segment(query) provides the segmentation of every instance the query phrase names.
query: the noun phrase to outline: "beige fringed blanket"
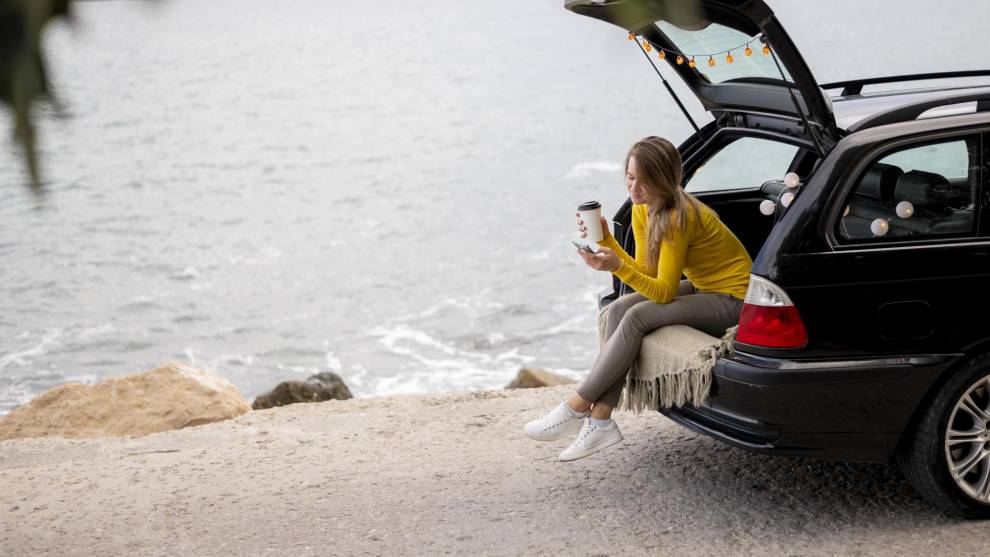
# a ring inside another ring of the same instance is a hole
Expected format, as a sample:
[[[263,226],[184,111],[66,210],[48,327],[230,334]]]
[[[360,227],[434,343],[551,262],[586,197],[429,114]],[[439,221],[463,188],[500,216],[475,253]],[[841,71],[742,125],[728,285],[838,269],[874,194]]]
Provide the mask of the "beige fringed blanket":
[[[738,327],[730,327],[721,339],[684,325],[670,325],[658,329],[644,336],[639,353],[628,374],[618,408],[638,413],[644,410],[655,410],[659,407],[681,406],[688,403],[698,407],[707,399],[711,385],[711,371],[717,359],[729,353]],[[600,346],[605,343],[604,332],[608,312],[602,311],[598,318],[598,333]]]

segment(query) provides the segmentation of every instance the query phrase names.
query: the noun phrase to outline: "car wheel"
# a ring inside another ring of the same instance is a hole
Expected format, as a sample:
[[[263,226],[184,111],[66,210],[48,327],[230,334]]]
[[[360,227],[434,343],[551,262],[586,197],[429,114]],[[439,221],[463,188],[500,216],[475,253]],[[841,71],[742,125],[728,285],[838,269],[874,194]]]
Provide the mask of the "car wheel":
[[[984,355],[956,370],[923,412],[914,431],[907,436],[896,457],[897,463],[907,479],[924,498],[950,513],[966,518],[990,518],[990,355]]]

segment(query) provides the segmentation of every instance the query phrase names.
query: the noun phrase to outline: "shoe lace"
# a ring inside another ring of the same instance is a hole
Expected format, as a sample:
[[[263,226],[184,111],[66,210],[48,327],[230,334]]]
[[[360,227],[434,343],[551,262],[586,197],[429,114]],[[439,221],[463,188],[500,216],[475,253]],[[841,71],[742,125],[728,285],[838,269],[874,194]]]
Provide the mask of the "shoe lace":
[[[600,427],[589,422],[589,424],[582,431],[577,441],[578,443],[582,443],[587,436],[592,432]]]
[[[549,425],[544,427],[542,431],[547,431],[564,423],[575,417],[571,416],[565,416],[560,420]],[[541,416],[541,420],[549,417],[553,414],[555,410],[550,410]]]

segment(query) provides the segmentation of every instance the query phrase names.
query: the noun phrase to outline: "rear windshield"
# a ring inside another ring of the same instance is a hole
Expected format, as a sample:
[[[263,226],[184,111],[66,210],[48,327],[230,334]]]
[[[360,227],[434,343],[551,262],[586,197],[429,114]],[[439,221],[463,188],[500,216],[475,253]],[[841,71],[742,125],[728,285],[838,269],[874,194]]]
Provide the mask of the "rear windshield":
[[[782,70],[787,81],[793,81],[782,64],[779,71],[773,59],[772,52],[769,56],[762,52],[763,43],[759,35],[751,36],[732,28],[715,23],[709,23],[701,30],[685,30],[665,21],[658,21],[656,26],[670,41],[679,52],[671,53],[675,56],[679,53],[685,55],[685,64],[691,56],[695,57],[696,69],[711,82],[716,83],[737,79],[756,78],[764,78],[780,80]],[[745,53],[747,45],[750,49],[751,55]],[[714,62],[714,66],[709,66],[709,57]],[[731,64],[727,58],[730,53],[732,57]]]

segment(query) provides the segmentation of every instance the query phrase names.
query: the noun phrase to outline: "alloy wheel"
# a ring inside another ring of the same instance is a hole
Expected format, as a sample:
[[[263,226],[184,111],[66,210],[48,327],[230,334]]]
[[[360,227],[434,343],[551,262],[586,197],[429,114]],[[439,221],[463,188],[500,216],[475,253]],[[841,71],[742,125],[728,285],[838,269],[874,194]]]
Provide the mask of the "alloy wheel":
[[[949,418],[944,439],[945,454],[950,475],[960,489],[971,497],[983,503],[990,503],[990,374],[974,382],[957,401]]]

